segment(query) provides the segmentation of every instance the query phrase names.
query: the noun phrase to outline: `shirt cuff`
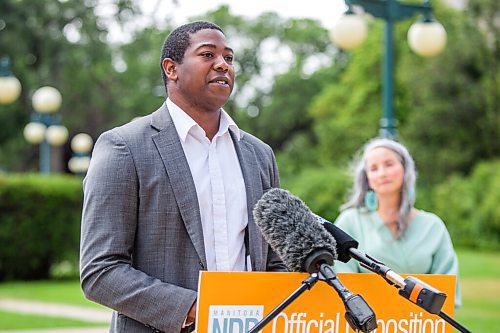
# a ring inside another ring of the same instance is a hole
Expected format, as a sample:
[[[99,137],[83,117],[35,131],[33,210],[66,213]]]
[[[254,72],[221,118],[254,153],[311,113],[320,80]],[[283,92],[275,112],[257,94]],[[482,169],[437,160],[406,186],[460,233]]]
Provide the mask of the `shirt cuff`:
[[[182,325],[182,328],[185,328],[190,326],[193,325],[194,321],[190,321],[189,323],[187,315]]]

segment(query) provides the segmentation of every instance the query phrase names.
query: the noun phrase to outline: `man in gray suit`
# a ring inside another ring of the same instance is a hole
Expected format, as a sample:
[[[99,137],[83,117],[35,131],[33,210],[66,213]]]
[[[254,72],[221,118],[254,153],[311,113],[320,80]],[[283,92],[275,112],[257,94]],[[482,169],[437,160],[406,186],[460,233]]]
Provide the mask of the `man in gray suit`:
[[[114,309],[110,332],[190,332],[194,327],[199,270],[222,271],[285,271],[285,267],[263,238],[252,218],[252,207],[267,189],[280,186],[277,165],[271,148],[255,137],[239,129],[222,107],[227,102],[234,85],[233,51],[229,46],[221,28],[209,22],[194,22],[175,29],[166,39],[162,49],[161,68],[168,96],[164,104],[152,114],[106,132],[97,140],[88,172],[84,182],[84,200],[82,220],[80,262],[82,288],[87,298]]]

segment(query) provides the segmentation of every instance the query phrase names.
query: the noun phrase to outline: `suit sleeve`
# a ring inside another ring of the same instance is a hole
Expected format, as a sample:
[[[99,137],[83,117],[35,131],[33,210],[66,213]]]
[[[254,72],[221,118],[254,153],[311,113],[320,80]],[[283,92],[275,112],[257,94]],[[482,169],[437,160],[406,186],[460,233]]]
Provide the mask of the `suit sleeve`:
[[[180,332],[182,323],[196,297],[196,292],[171,284],[165,283],[137,269],[132,266],[132,255],[135,244],[137,225],[138,190],[139,184],[132,155],[125,141],[116,133],[111,131],[103,134],[96,143],[89,170],[84,181],[84,199],[81,230],[80,265],[81,285],[85,295],[89,299],[113,309],[120,315],[124,315],[152,328],[167,332]]]

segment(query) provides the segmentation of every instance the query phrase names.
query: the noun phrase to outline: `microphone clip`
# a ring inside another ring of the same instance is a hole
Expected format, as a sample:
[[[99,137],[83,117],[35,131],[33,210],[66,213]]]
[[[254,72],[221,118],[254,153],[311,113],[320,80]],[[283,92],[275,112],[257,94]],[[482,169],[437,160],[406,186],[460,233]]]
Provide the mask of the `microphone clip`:
[[[341,298],[344,304],[346,312],[345,313],[345,319],[353,330],[364,332],[370,332],[376,329],[378,325],[374,311],[371,308],[361,295],[352,293],[340,282],[332,268],[332,267],[326,264],[322,264],[320,267],[320,280],[324,281],[329,285],[333,287]]]
[[[405,286],[399,289],[399,294],[413,303],[419,306],[424,309],[430,313],[435,314],[439,314],[444,303],[446,299],[447,295],[422,281],[417,278],[409,276],[404,279]]]
[[[350,327],[354,328],[359,331],[364,332],[370,332],[377,329],[377,323],[373,311],[361,295],[358,294],[350,296],[344,304],[346,309],[345,316],[346,321],[349,323]]]

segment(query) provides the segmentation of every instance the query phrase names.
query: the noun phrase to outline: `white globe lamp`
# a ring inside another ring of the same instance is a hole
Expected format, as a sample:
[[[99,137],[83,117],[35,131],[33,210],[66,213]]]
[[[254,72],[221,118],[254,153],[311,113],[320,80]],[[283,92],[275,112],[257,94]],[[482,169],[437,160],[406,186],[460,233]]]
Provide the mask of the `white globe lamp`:
[[[30,122],[24,127],[23,134],[24,137],[28,143],[35,145],[42,143],[45,137],[46,127],[44,124],[37,122]]]
[[[71,148],[75,153],[86,154],[84,153],[89,153],[92,148],[93,144],[93,140],[91,136],[89,134],[85,133],[79,133],[72,138],[71,143]]]
[[[67,140],[68,136],[68,131],[66,127],[61,125],[52,125],[47,128],[46,137],[49,144],[53,146],[60,146],[64,144]]]
[[[35,91],[33,95],[32,100],[33,107],[37,112],[44,113],[53,113],[57,112],[61,105],[62,101],[62,97],[60,92],[56,88],[48,86],[44,86]]]
[[[445,28],[438,22],[434,21],[427,22],[418,22],[413,24],[410,28],[407,35],[409,46],[414,52],[423,57],[430,57],[435,56],[442,52],[446,44],[447,37]]]
[[[7,105],[5,104],[10,104],[16,101],[20,95],[21,91],[21,83],[16,77],[12,76],[7,76],[3,77],[0,77],[0,104]]]
[[[68,169],[73,173],[78,174],[82,174],[86,173],[89,167],[90,163],[90,157],[88,156],[73,156],[68,162]]]
[[[366,21],[359,15],[351,13],[348,13],[341,16],[330,31],[330,37],[333,42],[338,46],[343,49],[349,50],[353,49],[359,46],[363,43],[367,36],[368,30]]]

